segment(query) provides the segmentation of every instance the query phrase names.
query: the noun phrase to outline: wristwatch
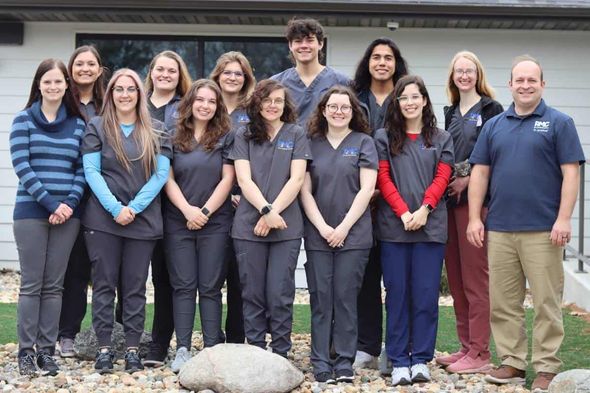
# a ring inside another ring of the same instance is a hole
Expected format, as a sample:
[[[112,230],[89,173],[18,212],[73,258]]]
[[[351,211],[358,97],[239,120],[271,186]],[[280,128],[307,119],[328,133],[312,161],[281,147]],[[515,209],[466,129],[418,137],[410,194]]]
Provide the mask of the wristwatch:
[[[424,205],[430,214],[434,209],[430,204],[429,204],[424,204],[423,207]]]
[[[208,217],[209,217],[210,212],[206,207],[202,207],[204,208],[201,208],[201,212]]]
[[[261,215],[265,215],[269,213],[272,209],[272,204],[269,204],[265,206],[260,210],[260,213]]]

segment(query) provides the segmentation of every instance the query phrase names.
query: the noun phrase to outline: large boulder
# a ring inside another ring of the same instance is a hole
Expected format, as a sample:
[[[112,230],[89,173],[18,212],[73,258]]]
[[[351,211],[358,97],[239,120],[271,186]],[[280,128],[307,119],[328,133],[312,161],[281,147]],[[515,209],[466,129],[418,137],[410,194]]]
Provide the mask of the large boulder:
[[[590,369],[571,369],[558,374],[553,380],[549,386],[548,393],[590,393]]]
[[[78,357],[83,360],[94,360],[98,349],[98,343],[96,335],[92,327],[78,333],[75,338],[74,347]],[[111,338],[113,350],[115,351],[116,358],[123,358],[126,349],[125,338],[123,327],[120,323],[115,322]],[[151,335],[145,332],[142,335],[139,348],[141,358],[147,356],[148,346],[151,341]]]
[[[204,349],[197,355],[188,361],[182,368],[179,375],[179,383],[189,390],[198,391],[210,389],[217,393],[278,393],[289,392],[301,384],[304,379],[304,375],[286,359],[280,356],[251,345],[243,344],[219,344],[213,347]]]

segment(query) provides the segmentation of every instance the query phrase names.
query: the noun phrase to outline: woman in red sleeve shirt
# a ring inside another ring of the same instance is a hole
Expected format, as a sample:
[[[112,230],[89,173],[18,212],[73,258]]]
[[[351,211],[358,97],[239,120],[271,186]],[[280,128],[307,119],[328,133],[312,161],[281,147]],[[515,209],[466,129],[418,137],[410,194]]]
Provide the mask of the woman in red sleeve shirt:
[[[386,116],[386,126],[375,133],[375,141],[379,158],[378,186],[381,192],[377,214],[377,237],[381,244],[381,260],[384,284],[387,290],[386,305],[386,354],[393,365],[392,378],[393,385],[430,381],[430,377],[427,365],[433,358],[436,338],[438,315],[438,291],[447,235],[447,215],[445,203],[441,199],[448,184],[453,163],[453,143],[450,134],[436,127],[436,121],[429,96],[422,79],[417,76],[405,76],[396,83],[393,104],[389,106]]]

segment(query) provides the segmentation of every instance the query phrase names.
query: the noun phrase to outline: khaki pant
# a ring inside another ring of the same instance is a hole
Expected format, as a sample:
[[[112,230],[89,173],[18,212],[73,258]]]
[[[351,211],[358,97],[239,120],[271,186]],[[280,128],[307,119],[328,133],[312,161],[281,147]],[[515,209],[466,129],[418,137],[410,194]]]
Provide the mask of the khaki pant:
[[[491,327],[498,355],[502,359],[502,363],[525,371],[527,364],[527,340],[524,309],[523,305],[527,279],[533,296],[534,312],[532,350],[532,364],[535,372],[546,372],[557,373],[562,362],[556,357],[564,336],[561,307],[564,281],[562,258],[563,248],[551,245],[550,232],[499,232],[489,231],[488,236],[489,282],[491,310]]]

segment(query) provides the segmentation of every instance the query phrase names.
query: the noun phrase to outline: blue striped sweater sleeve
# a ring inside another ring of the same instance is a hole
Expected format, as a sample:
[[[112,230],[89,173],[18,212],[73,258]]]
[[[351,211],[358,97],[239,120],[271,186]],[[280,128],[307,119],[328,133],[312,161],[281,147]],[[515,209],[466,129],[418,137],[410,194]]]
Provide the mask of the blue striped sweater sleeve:
[[[31,141],[30,130],[35,128],[25,111],[23,111],[16,116],[13,122],[9,139],[12,164],[21,185],[34,200],[44,207],[49,213],[53,213],[58,208],[60,201],[54,196],[49,193],[38,175],[31,165],[30,154],[30,149]]]
[[[140,213],[151,204],[154,199],[159,193],[166,182],[169,174],[170,162],[169,158],[161,154],[157,154],[157,166],[155,172],[128,205],[135,213]]]
[[[115,218],[118,216],[122,209],[123,205],[116,198],[110,190],[104,178],[101,173],[101,151],[84,154],[83,157],[83,164],[86,181],[94,194],[105,209]]]

